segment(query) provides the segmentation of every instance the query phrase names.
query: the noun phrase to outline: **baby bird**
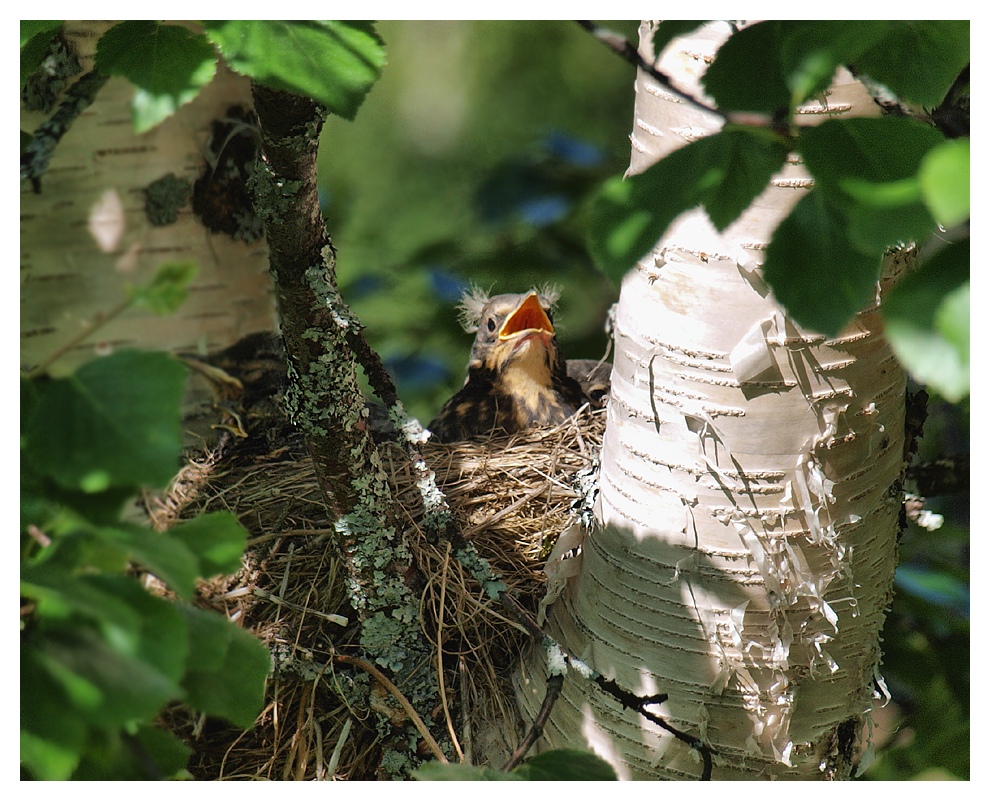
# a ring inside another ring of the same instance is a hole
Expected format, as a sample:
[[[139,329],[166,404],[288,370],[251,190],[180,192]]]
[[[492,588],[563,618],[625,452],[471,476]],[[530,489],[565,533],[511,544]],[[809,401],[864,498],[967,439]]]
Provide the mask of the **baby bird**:
[[[463,305],[466,328],[477,331],[470,358],[466,383],[443,407],[428,427],[436,441],[446,442],[487,437],[494,433],[512,433],[543,425],[554,425],[565,420],[589,399],[580,384],[570,376],[560,351],[550,313],[553,298],[534,290],[526,294],[503,294],[487,299],[477,293],[466,295]]]

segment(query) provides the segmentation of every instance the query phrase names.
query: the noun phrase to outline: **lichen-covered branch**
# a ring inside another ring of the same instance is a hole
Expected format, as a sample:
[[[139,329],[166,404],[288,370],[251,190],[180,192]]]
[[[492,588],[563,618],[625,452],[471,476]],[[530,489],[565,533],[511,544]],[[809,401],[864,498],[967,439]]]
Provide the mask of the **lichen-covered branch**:
[[[33,139],[21,155],[21,181],[30,180],[35,192],[41,192],[41,177],[46,171],[55,149],[59,142],[82,112],[92,104],[97,94],[107,81],[108,77],[93,69],[77,81],[66,93],[65,97],[54,115],[35,131]]]
[[[365,404],[357,379],[357,358],[352,345],[361,326],[344,303],[336,287],[335,256],[317,198],[316,171],[317,142],[327,112],[311,100],[257,85],[253,87],[262,143],[261,160],[255,181],[256,206],[264,218],[287,361],[286,412],[304,436],[337,533],[336,548],[347,568],[350,601],[361,621],[361,644],[377,664],[387,669],[422,716],[426,717],[436,695],[436,681],[429,667],[429,649],[418,624],[418,600],[406,583],[412,564],[410,550],[396,530],[389,482],[367,426]]]

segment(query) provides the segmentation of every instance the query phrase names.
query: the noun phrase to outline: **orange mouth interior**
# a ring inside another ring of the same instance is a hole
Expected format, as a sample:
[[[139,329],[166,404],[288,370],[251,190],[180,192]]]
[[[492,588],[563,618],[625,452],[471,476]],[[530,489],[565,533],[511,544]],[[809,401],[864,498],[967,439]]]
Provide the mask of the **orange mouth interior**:
[[[504,340],[524,331],[530,330],[543,331],[552,335],[554,331],[552,324],[539,302],[538,295],[532,291],[523,301],[518,308],[508,316],[499,332],[499,339]]]

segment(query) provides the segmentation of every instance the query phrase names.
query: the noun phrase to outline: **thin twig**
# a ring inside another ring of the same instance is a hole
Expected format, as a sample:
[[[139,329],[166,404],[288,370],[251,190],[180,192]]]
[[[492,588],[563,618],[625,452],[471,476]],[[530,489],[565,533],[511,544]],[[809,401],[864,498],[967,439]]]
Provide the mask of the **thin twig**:
[[[575,22],[612,51],[634,66],[649,74],[654,80],[670,92],[698,109],[712,114],[728,122],[726,114],[685,92],[674,87],[669,76],[661,72],[643,58],[636,47],[627,39],[614,31],[601,27],[590,21],[583,21],[579,20]]]
[[[129,308],[133,302],[133,298],[128,298],[104,314],[100,315],[94,322],[87,326],[75,336],[51,353],[27,373],[27,378],[35,378],[43,374],[49,367],[66,353],[92,335]]]
[[[633,710],[670,733],[677,739],[691,747],[701,755],[703,762],[703,768],[701,780],[706,781],[711,780],[713,749],[701,740],[674,727],[662,718],[646,709],[647,706],[662,704],[668,697],[666,693],[642,697],[623,689],[615,682],[596,673],[594,680],[599,687],[618,701],[623,707]]]
[[[92,104],[98,92],[108,80],[108,76],[93,70],[84,75],[67,90],[64,98],[55,114],[35,131],[33,138],[21,155],[21,181],[30,180],[36,194],[41,192],[41,177],[45,172],[59,142],[82,112]]]
[[[444,608],[445,602],[447,576],[450,559],[451,543],[447,541],[440,584],[439,610],[437,616],[437,665],[436,670],[441,703],[452,744],[461,763],[465,761],[464,754],[459,744],[446,695],[443,666],[443,648],[442,644]]]
[[[349,664],[359,668],[370,674],[383,685],[402,707],[423,738],[427,745],[438,761],[447,764],[448,760],[420,716],[398,688],[386,675],[371,663],[361,658],[347,655],[338,654],[334,656],[334,660],[340,663]]]
[[[556,701],[560,696],[563,684],[564,674],[557,674],[549,677],[546,686],[546,692],[540,710],[525,737],[504,766],[504,771],[510,771],[521,762],[529,750],[542,735],[544,727]]]

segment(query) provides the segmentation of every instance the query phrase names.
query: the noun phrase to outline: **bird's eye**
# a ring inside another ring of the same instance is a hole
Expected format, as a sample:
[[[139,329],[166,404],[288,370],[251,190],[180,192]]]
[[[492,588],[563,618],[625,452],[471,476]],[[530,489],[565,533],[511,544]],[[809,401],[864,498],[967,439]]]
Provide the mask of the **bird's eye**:
[[[490,333],[496,331],[496,323],[494,318],[490,317],[487,321],[487,328]]]

